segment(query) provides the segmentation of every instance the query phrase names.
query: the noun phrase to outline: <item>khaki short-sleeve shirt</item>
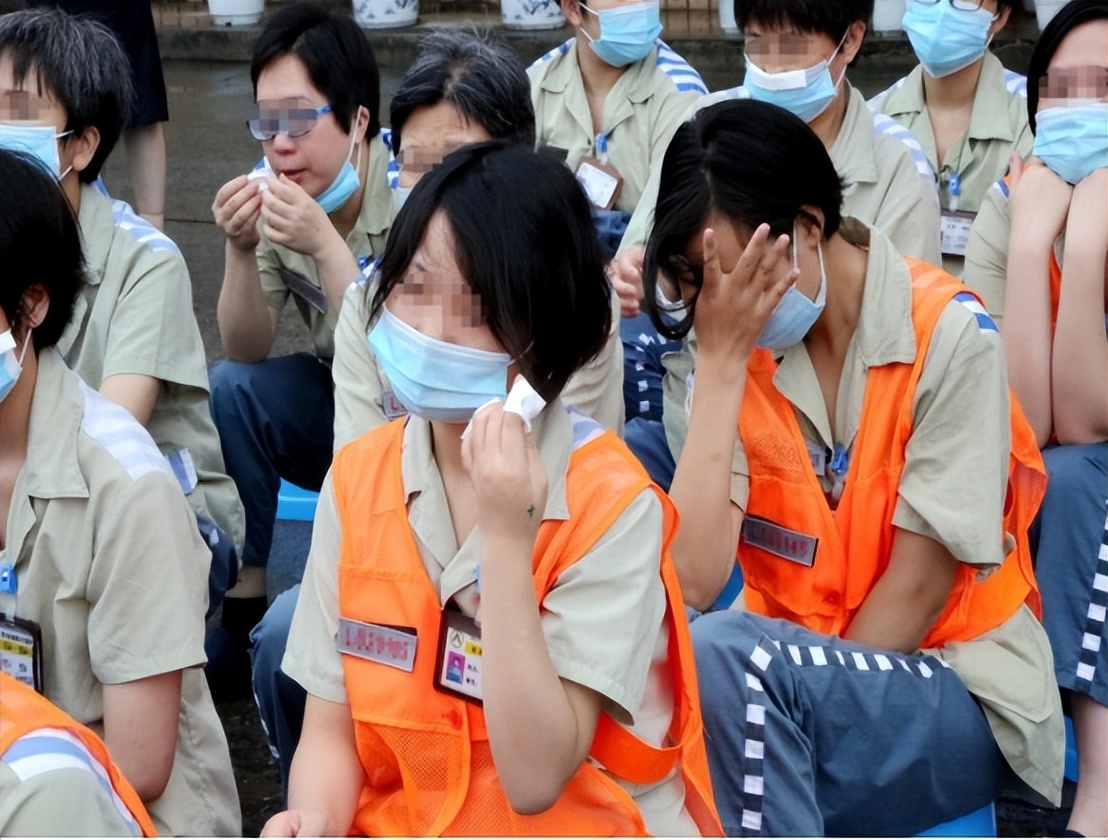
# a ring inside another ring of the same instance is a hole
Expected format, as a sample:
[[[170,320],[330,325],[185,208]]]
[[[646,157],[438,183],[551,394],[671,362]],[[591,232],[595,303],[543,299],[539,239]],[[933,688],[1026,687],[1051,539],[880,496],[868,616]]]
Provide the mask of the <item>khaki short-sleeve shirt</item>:
[[[543,634],[555,668],[561,678],[589,687],[604,698],[606,710],[648,742],[660,745],[664,741],[673,710],[666,668],[665,592],[658,571],[662,523],[661,506],[651,490],[634,499],[601,540],[581,559],[561,575],[544,601]],[[291,629],[282,669],[312,694],[336,703],[347,703],[341,658],[335,644],[339,616],[337,566],[342,537],[329,476],[322,490],[308,563]],[[403,442],[402,472],[411,526],[427,573],[443,604],[451,600],[471,616],[480,604],[474,586],[479,558],[479,535],[475,529],[461,546],[457,544],[444,491],[431,448],[429,423],[413,417],[408,419]],[[550,482],[544,519],[567,519],[565,472],[576,437],[598,425],[580,415],[573,416],[556,400],[533,423],[533,434]],[[672,776],[654,785],[637,786],[622,782],[636,799],[652,833],[689,836],[698,833],[686,811],[680,779]]]
[[[314,260],[310,257],[269,241],[263,234],[256,253],[262,290],[268,307],[280,313],[291,295],[311,334],[315,353],[321,360],[330,361],[334,355],[334,335],[338,314],[328,309]],[[360,264],[368,265],[371,258],[383,252],[389,229],[398,209],[393,192],[388,186],[387,173],[389,150],[378,135],[366,144],[369,160],[361,210],[356,223],[346,238],[346,243]],[[320,307],[295,290],[304,281],[318,290],[324,303]]]
[[[94,770],[60,767],[23,778],[5,763],[0,762],[0,835],[7,837],[110,837],[141,837],[141,830],[135,832],[102,786]]]
[[[922,68],[918,67],[897,86],[873,100],[870,105],[906,126],[919,141],[937,175],[941,210],[945,215],[955,211],[976,215],[989,189],[1008,172],[1012,151],[1016,151],[1025,159],[1031,154],[1033,139],[1028,122],[1026,96],[1012,90],[1002,64],[991,52],[986,54],[976,89],[970,121],[966,134],[948,150],[943,161],[938,161],[933,130],[925,99]],[[963,276],[964,256],[951,252],[943,254],[943,268],[956,276]],[[954,200],[950,189],[952,175],[956,175],[961,194]]]
[[[80,286],[72,317],[57,345],[67,364],[89,385],[98,390],[105,379],[118,374],[144,375],[161,381],[161,388],[146,427],[163,453],[172,459],[193,510],[220,525],[241,553],[245,535],[244,513],[234,482],[227,476],[216,428],[210,414],[206,355],[193,311],[192,288],[187,267],[176,245],[120,201],[110,200],[90,185],[82,185],[79,219],[87,268],[87,281]]]
[[[595,145],[598,132],[608,137],[608,160],[624,180],[615,208],[629,214],[635,211],[655,163],[659,163],[673,133],[687,111],[704,89],[698,77],[679,56],[660,41],[646,58],[630,64],[606,98],[602,132],[594,131],[577,57],[578,41],[573,39],[551,55],[545,56],[528,68],[539,145],[566,151],[566,164],[575,171],[583,157],[597,157]],[[682,63],[685,82],[675,81],[663,68],[663,62]]]
[[[165,793],[147,807],[161,834],[237,835],[241,830],[239,807],[227,743],[202,672],[209,555],[177,483],[148,433],[123,409],[94,392],[70,371],[54,349],[42,351],[31,411],[27,461],[17,477],[7,523],[7,542],[0,555],[14,565],[19,585],[13,609],[17,617],[39,623],[43,634],[45,695],[66,713],[102,734],[103,685],[130,682],[182,669],[181,711],[174,765]]]
[[[372,291],[371,281],[352,284],[347,290],[335,331],[335,357],[331,368],[335,389],[335,450],[404,412],[393,396],[388,381],[367,342],[370,298]],[[619,334],[619,297],[612,295],[612,326],[608,339],[600,353],[571,377],[560,396],[562,402],[576,407],[603,425],[622,435],[624,415],[622,384],[623,349]]]
[[[842,126],[827,154],[845,183],[842,214],[881,229],[902,253],[937,264],[940,260],[939,207],[932,173],[920,171],[928,168],[924,162],[917,162],[908,143],[916,143],[902,127],[895,136],[882,129],[880,122],[892,122],[883,117],[877,119],[868,108],[860,92],[844,81],[848,103]],[[620,246],[621,252],[634,247],[644,247],[651,231],[660,182],[661,161],[659,157]],[[720,102],[748,97],[746,90],[740,87],[711,94],[698,100],[681,120],[691,120],[698,111]]]

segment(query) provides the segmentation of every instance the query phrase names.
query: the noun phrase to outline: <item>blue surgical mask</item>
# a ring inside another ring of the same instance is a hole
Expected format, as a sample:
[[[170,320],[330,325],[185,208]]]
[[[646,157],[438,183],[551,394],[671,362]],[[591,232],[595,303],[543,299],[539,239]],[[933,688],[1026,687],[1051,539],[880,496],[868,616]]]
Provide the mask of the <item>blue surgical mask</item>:
[[[510,355],[460,346],[430,338],[391,314],[386,306],[368,336],[368,343],[390,383],[395,397],[410,413],[431,422],[467,423],[480,406],[492,399],[504,399],[507,394],[507,373],[511,359]]]
[[[821,246],[817,244],[820,269],[820,286],[815,301],[810,299],[794,285],[788,289],[771,314],[756,343],[761,347],[779,351],[801,342],[823,312],[825,306],[827,281],[825,272]],[[793,265],[797,266],[795,234],[794,226],[793,243]]]
[[[25,339],[23,349],[17,359],[16,354],[17,345],[11,331],[0,332],[0,403],[8,396],[14,388],[22,371],[22,362],[30,342],[30,332]]]
[[[842,45],[841,41],[830,57],[809,68],[775,73],[769,73],[761,69],[747,55],[746,60],[746,72],[743,84],[752,99],[776,105],[785,109],[806,122],[810,122],[823,113],[836,97],[845,69],[837,81],[831,80],[830,63],[838,53]]]
[[[957,8],[946,0],[931,3],[909,0],[902,21],[902,28],[906,33],[916,55],[925,71],[934,78],[942,78],[963,69],[978,60],[984,55],[991,37],[988,31],[995,19],[993,14],[984,8],[970,9]]]
[[[579,7],[598,17],[600,25],[600,38],[594,39],[582,30],[595,54],[604,62],[614,67],[624,67],[644,58],[649,54],[662,30],[658,0],[636,3],[595,11],[582,3]]]
[[[57,133],[53,126],[45,125],[41,126],[27,125],[0,124],[0,147],[9,151],[26,153],[39,161],[56,179],[61,180],[72,170],[72,165],[62,172],[57,140],[73,133],[69,131]]]
[[[1108,103],[1096,101],[1062,107],[1046,108],[1036,113],[1036,130],[1032,153],[1065,182],[1076,185],[1098,168],[1108,168]]]
[[[356,138],[357,124],[357,113],[351,129],[350,146],[346,160],[333,181],[327,189],[315,197],[315,201],[330,215],[344,205],[361,186],[358,171],[360,167],[361,146],[358,147],[358,155],[356,160],[352,165],[350,158],[353,153]]]

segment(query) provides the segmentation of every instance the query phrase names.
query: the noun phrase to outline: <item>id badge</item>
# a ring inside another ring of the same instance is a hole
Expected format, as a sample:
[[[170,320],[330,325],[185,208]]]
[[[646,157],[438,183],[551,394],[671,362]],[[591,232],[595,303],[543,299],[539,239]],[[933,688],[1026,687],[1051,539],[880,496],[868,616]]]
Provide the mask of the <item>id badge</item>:
[[[393,420],[399,417],[406,416],[408,412],[404,405],[397,399],[393,391],[390,389],[382,392],[381,397],[381,404],[383,412],[388,420]]]
[[[23,619],[2,617],[0,621],[0,671],[18,680],[41,694],[44,694],[43,663],[43,645],[41,628],[37,623]]]
[[[818,537],[808,535],[783,527],[766,519],[748,514],[744,517],[741,529],[740,541],[781,558],[811,568],[814,564],[818,542]]]
[[[943,211],[941,215],[941,250],[943,255],[950,256],[965,257],[970,233],[976,214],[965,211]]]
[[[609,164],[604,164],[594,158],[583,158],[580,162],[575,174],[591,203],[599,209],[610,210],[615,204],[620,194],[623,184],[623,180],[616,169]]]
[[[482,703],[482,664],[483,648],[481,642],[481,632],[474,619],[456,610],[446,609],[442,611],[438,649],[434,679],[434,687],[438,690],[458,696],[468,701]]]
[[[305,277],[297,272],[290,269],[281,268],[277,270],[283,283],[290,292],[321,314],[327,314],[327,301],[325,292],[320,288],[314,285]]]
[[[341,653],[381,664],[409,673],[413,672],[418,640],[416,628],[368,623],[340,617],[336,639],[337,650]]]

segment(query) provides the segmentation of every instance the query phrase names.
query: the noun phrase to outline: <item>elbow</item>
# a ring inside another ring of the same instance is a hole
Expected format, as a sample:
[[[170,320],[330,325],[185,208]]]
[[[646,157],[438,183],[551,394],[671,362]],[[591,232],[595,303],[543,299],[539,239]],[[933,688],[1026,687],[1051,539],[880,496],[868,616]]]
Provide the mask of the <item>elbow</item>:
[[[524,779],[522,774],[516,774],[515,779],[501,778],[507,800],[513,811],[523,816],[532,816],[547,812],[558,800],[570,778],[557,778],[553,773],[539,774],[539,778]]]
[[[1097,422],[1094,418],[1068,417],[1063,420],[1060,416],[1055,425],[1055,436],[1059,445],[1084,445],[1102,442],[1108,439],[1108,419]]]
[[[703,556],[693,552],[682,551],[680,545],[675,543],[672,553],[672,557],[676,570],[682,599],[685,604],[700,612],[708,610],[716,601],[725,588],[736,563],[734,555],[728,552],[724,559],[717,563],[713,562],[710,566],[699,566],[689,560],[690,557]]]
[[[148,803],[157,799],[164,793],[172,773],[173,761],[172,753],[167,760],[163,761],[155,768],[150,768],[140,776],[129,780],[142,801]]]

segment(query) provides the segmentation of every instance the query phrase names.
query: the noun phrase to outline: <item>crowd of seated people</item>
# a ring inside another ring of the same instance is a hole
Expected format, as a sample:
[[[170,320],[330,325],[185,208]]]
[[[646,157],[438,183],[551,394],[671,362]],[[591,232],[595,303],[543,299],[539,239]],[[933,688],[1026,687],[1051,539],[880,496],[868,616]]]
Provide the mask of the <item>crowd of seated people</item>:
[[[1079,770],[1067,834],[1108,834],[1108,8],[1102,0],[1070,0],[1043,29],[1022,77],[989,49],[1015,11],[1015,0],[906,0],[903,28],[919,66],[868,102],[848,78],[866,39],[874,1],[734,0],[744,53],[742,84],[715,93],[665,40],[658,0],[560,0],[574,36],[527,66],[513,50],[471,29],[428,32],[384,112],[372,41],[351,18],[314,2],[285,3],[268,16],[252,49],[250,130],[260,152],[214,193],[211,213],[226,245],[217,312],[222,361],[208,368],[181,249],[112,192],[99,176],[129,120],[133,71],[115,35],[96,19],[40,6],[0,15],[0,835],[240,836],[243,818],[217,701],[253,694],[281,782],[281,803],[262,835],[911,836],[1014,796],[1045,808],[1061,805],[1066,717],[1074,729]],[[267,572],[282,481],[319,493],[303,582],[267,600]],[[311,335],[311,350],[273,356],[280,318],[291,298]]]

